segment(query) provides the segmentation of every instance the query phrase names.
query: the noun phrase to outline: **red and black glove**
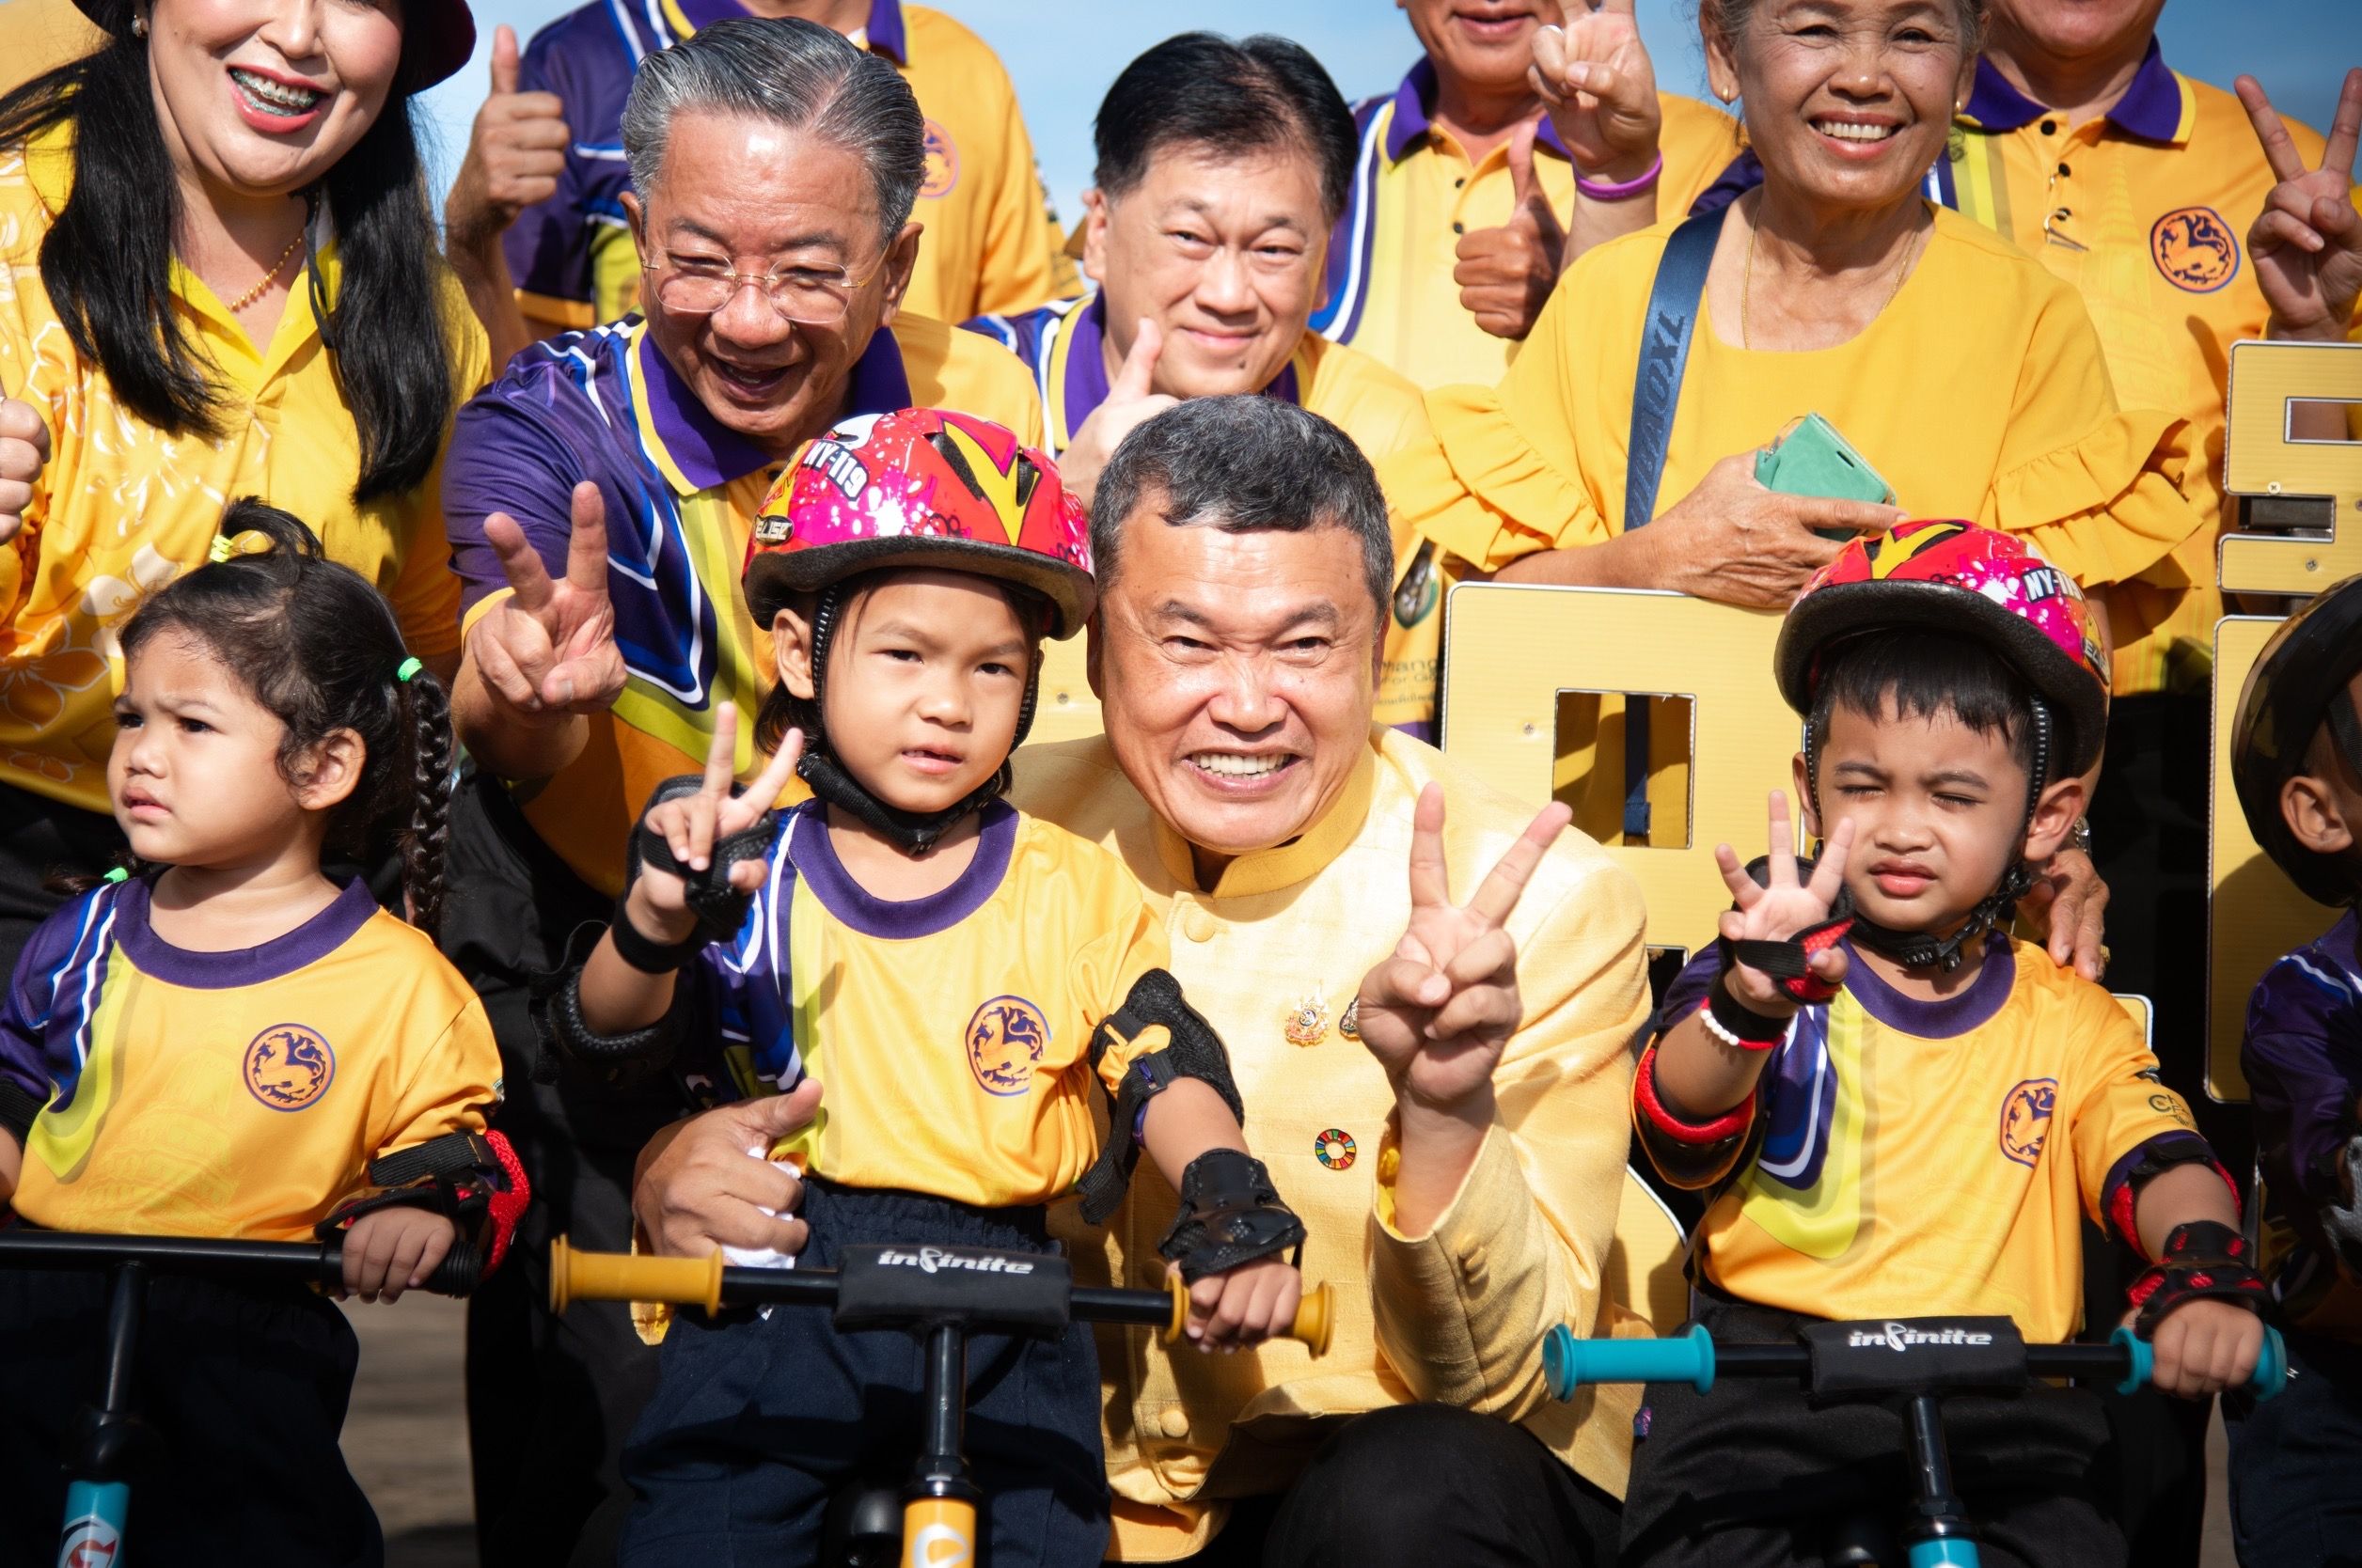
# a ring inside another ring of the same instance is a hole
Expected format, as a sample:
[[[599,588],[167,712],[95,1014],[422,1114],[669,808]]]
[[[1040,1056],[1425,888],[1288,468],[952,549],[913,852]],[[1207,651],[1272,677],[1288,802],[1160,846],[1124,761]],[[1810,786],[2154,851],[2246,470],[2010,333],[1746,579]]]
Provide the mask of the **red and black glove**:
[[[2214,1221],[2193,1221],[2172,1229],[2155,1262],[2134,1281],[2127,1293],[2130,1304],[2139,1309],[2134,1330],[2143,1339],[2152,1338],[2158,1322],[2173,1309],[2190,1299],[2212,1298],[2237,1302],[2261,1313],[2268,1301],[2265,1280],[2250,1262],[2253,1248],[2235,1228]]]

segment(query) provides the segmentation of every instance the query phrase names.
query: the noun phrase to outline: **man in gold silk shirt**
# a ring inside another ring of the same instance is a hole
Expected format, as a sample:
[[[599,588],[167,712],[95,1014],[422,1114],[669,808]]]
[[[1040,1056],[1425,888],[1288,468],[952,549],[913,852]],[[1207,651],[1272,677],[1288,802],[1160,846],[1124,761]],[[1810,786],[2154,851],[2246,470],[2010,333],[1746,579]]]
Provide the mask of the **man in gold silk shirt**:
[[[1236,396],[1187,400],[1135,430],[1103,472],[1094,503],[1094,553],[1103,590],[1091,657],[1108,734],[1020,755],[1015,804],[1121,853],[1165,917],[1183,990],[1223,1037],[1245,1105],[1248,1142],[1309,1228],[1305,1276],[1339,1286],[1335,1344],[1319,1362],[1293,1345],[1215,1358],[1167,1351],[1118,1331],[1100,1338],[1116,1552],[1126,1561],[1218,1561],[1426,1563],[1442,1539],[1499,1562],[1610,1562],[1630,1449],[1630,1402],[1551,1403],[1540,1382],[1541,1335],[1561,1321],[1583,1332],[1643,1331],[1607,1292],[1629,1143],[1615,1097],[1630,1088],[1629,1041],[1649,1013],[1638,889],[1594,844],[1492,792],[1422,743],[1373,725],[1374,665],[1393,558],[1383,502],[1369,464],[1335,427],[1275,399]],[[643,1157],[635,1212],[659,1250],[698,1253],[717,1243],[795,1246],[801,1228],[751,1208],[779,1206],[778,1172],[743,1153],[757,1107],[723,1106]],[[1174,1196],[1144,1174],[1103,1234],[1054,1212],[1082,1278],[1156,1283]]]

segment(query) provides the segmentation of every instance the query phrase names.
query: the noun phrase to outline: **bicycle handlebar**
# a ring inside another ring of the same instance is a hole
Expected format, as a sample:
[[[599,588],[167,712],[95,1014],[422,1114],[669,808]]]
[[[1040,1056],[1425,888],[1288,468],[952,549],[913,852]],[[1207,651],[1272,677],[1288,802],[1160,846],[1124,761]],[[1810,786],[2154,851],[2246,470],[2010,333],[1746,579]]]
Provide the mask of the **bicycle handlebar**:
[[[324,1289],[342,1289],[341,1240],[313,1243],[89,1233],[20,1229],[0,1230],[0,1267],[100,1270],[122,1262],[140,1262],[160,1273],[220,1275],[303,1283]],[[481,1261],[472,1249],[455,1244],[421,1288],[433,1294],[465,1297],[481,1281]]]
[[[833,1307],[837,1301],[840,1277],[834,1270],[728,1266],[720,1250],[696,1259],[591,1252],[574,1249],[562,1235],[551,1243],[551,1311],[562,1314],[573,1302],[584,1300],[644,1301],[702,1306],[711,1313],[724,1305],[789,1304]],[[1165,1292],[1076,1286],[1067,1296],[1073,1316],[1081,1320],[1145,1325],[1159,1328],[1165,1343],[1178,1339],[1188,1314],[1188,1287],[1175,1276]],[[1306,1291],[1286,1338],[1304,1343],[1315,1357],[1327,1354],[1333,1329],[1334,1287],[1326,1282]]]
[[[1549,1392],[1557,1400],[1570,1399],[1580,1388],[1604,1383],[1688,1382],[1701,1393],[1709,1391],[1719,1375],[1805,1378],[1811,1372],[1810,1353],[1801,1344],[1717,1344],[1703,1325],[1693,1325],[1685,1334],[1664,1339],[1598,1340],[1579,1338],[1562,1324],[1551,1330],[1544,1342],[1544,1372]],[[2024,1346],[2027,1377],[2115,1377],[2118,1392],[2131,1393],[2149,1382],[2153,1372],[2153,1349],[2128,1327],[2118,1327],[2106,1343]],[[2256,1368],[2245,1388],[2259,1399],[2269,1399],[2283,1390],[2288,1377],[2286,1348],[2277,1331],[2267,1327]]]

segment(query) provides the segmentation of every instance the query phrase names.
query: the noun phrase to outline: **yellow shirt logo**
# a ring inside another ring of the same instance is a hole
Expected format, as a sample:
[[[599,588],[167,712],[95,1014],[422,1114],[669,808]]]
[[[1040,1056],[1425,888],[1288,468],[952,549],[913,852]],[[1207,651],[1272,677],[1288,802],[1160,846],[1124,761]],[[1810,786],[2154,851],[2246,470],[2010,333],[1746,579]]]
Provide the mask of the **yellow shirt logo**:
[[[2240,253],[2235,232],[2211,207],[2184,207],[2166,213],[2152,227],[2150,240],[2151,256],[2160,273],[2175,286],[2193,292],[2213,292],[2228,284],[2239,270]]]
[[[965,1033],[969,1064],[979,1085],[990,1093],[1003,1097],[1023,1094],[1031,1087],[1034,1066],[1043,1059],[1051,1035],[1042,1011],[1034,1003],[1016,996],[1000,996],[984,1002],[972,1015]]]
[[[329,1087],[335,1073],[335,1054],[323,1036],[305,1025],[275,1025],[252,1040],[243,1058],[244,1077],[249,1090],[262,1105],[278,1111],[299,1111],[318,1102]]]

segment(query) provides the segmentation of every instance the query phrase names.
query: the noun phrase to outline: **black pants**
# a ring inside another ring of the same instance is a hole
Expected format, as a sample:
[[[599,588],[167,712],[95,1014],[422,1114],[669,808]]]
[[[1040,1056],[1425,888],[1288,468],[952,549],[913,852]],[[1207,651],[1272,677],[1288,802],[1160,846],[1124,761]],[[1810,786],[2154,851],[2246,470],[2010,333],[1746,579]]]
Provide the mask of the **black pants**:
[[[2225,1398],[2229,1450],[2230,1515],[2238,1560],[2250,1568],[2362,1568],[2362,1347],[2292,1331],[2287,1336],[2291,1378],[2282,1395],[2261,1403],[2237,1394]]]
[[[0,783],[0,976],[12,976],[18,959],[36,928],[63,903],[66,895],[49,890],[48,882],[60,873],[97,877],[109,870],[128,845],[111,814],[83,810]]]
[[[2147,694],[2120,698],[2112,707],[2103,773],[2089,809],[2096,866],[2112,891],[2106,913],[2109,989],[2146,996],[2152,1001],[2152,1042],[2166,1084],[2190,1103],[2201,1132],[2233,1177],[2244,1181],[2253,1165],[2253,1129],[2246,1106],[2218,1105],[2207,1096],[2208,868],[2211,715],[2204,691],[2183,696]],[[2208,1482],[2204,1448],[2211,1401],[2184,1401],[2146,1389],[2130,1397],[2104,1392],[2118,1495],[2113,1501],[2137,1560],[2162,1568],[2197,1568]],[[2124,1289],[2144,1266],[2126,1247],[2086,1227],[2086,1322],[2102,1336],[2124,1311]]]
[[[1823,1561],[1833,1526],[1856,1517],[1886,1523],[1905,1517],[1913,1496],[1900,1412],[1882,1405],[1848,1403],[1815,1408],[1790,1380],[1724,1378],[1704,1396],[1686,1384],[1650,1384],[1625,1509],[1624,1562],[1650,1568],[1797,1568]],[[2037,1388],[2014,1398],[1958,1397],[1944,1403],[1944,1421],[1955,1482],[1989,1568],[2110,1568],[2127,1561],[2123,1538],[2103,1513],[2095,1478],[2106,1433],[2096,1399],[2073,1388]],[[1717,1338],[1745,1342],[1791,1343],[1799,1315],[1735,1303],[1708,1300],[1698,1316]]]
[[[624,1453],[624,1469],[639,1497],[625,1530],[620,1561],[629,1568],[756,1568],[817,1560],[825,1513],[834,1494],[866,1484],[895,1485],[907,1477],[919,1445],[923,1357],[919,1337],[900,1329],[841,1333],[824,1310],[782,1305],[767,1311],[679,1312],[663,1344],[661,1382]],[[1109,1502],[1100,1431],[1098,1359],[1089,1325],[1076,1321],[1051,1341],[980,1333],[968,1341],[964,1454],[984,1496],[976,1556],[983,1568],[1094,1568],[1106,1549]],[[928,1195],[857,1190],[812,1179],[799,1211],[811,1229],[798,1266],[835,1267],[847,1244],[970,1246],[1049,1252],[1040,1208],[983,1210]]]
[[[1578,1475],[1521,1427],[1449,1405],[1425,1403],[1392,1407],[1354,1418],[1325,1443],[1285,1495],[1238,1502],[1220,1536],[1178,1568],[1606,1568],[1614,1562],[1619,1523],[1616,1500]]]
[[[380,1527],[337,1446],[358,1358],[355,1338],[337,1306],[301,1287],[261,1292],[192,1277],[154,1278],[137,1344],[134,1407],[153,1436],[138,1449],[126,1477],[133,1492],[124,1540],[125,1560],[186,1568],[377,1568],[385,1560]],[[75,1415],[100,1396],[109,1291],[102,1272],[0,1271],[0,1566],[45,1568],[55,1560],[68,1479],[64,1463]]]
[[[482,997],[501,1051],[507,1097],[495,1121],[515,1144],[534,1189],[507,1263],[470,1301],[467,1341],[468,1411],[480,1557],[489,1565],[608,1564],[630,1499],[618,1466],[622,1442],[655,1385],[656,1353],[638,1340],[622,1303],[577,1303],[560,1319],[547,1311],[547,1244],[561,1232],[587,1249],[628,1250],[633,1161],[653,1133],[679,1114],[679,1095],[665,1084],[627,1093],[569,1079],[548,1081],[532,1009],[535,990],[565,966],[569,937],[609,917],[612,902],[584,885],[535,837],[498,784],[479,774],[464,780],[452,808],[443,949]]]

